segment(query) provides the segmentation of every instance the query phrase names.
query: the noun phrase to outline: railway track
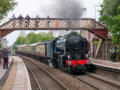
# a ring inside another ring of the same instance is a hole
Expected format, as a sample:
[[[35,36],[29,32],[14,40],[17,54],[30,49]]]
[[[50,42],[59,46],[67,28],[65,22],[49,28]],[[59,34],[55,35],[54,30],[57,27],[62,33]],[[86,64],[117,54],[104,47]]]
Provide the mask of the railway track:
[[[32,71],[27,64],[25,64],[27,68],[29,75],[31,84],[32,90],[42,90],[37,78]]]
[[[41,67],[35,64],[29,60],[25,58],[23,58],[26,65],[29,71],[32,75],[32,77],[33,75],[32,80],[34,76],[34,78],[35,80],[31,82],[35,82],[36,80],[36,86],[34,83],[32,87],[35,88],[32,90],[68,90],[68,88],[54,77],[55,76],[51,76],[53,75],[51,74],[45,70]]]
[[[61,82],[60,85],[61,83],[60,87],[58,83],[56,86],[60,88],[54,88],[56,90],[120,90],[120,81],[113,78],[111,78],[103,74],[99,74],[100,72],[100,71],[99,69],[99,73],[88,73],[85,75],[81,75],[77,76],[69,75],[65,73],[55,69],[56,68],[50,68],[49,66],[42,64],[42,63],[31,59],[31,60],[30,61],[26,60],[24,61],[28,63],[28,65],[32,66],[33,70],[35,70],[34,73],[37,70],[36,74],[37,73],[40,72],[41,74],[41,71],[37,71],[39,70],[35,69],[40,67],[40,66],[42,67],[44,71],[42,72],[46,72],[47,71],[51,76],[58,79]],[[63,84],[65,87],[69,87],[67,89],[65,89],[67,88],[63,89],[61,87]],[[47,87],[48,90],[53,90],[53,88],[52,86],[52,89],[48,89]],[[30,59],[30,58],[25,57],[28,59]],[[30,65],[32,64],[35,66]],[[69,77],[71,76],[74,78]],[[45,90],[46,90],[46,88],[44,89]],[[42,75],[41,77],[43,77]],[[103,73],[103,70],[102,71]],[[53,81],[54,83],[54,80]]]
[[[119,69],[115,69],[110,67],[106,67],[95,65],[96,69],[97,70],[95,70],[97,74],[109,77],[110,78],[116,79],[115,80],[120,82],[120,70]]]
[[[92,87],[89,85],[77,79],[72,77],[72,75],[70,75],[60,71],[60,70],[53,68],[52,68],[47,65],[33,59],[28,57],[23,56],[19,56],[21,57],[26,61],[24,62],[29,61],[26,63],[29,63],[27,64],[31,66],[30,63],[32,62],[33,65],[33,62],[36,67],[36,64],[38,69],[40,67],[44,68],[44,71],[46,71],[51,74],[52,74],[52,76],[62,83],[62,85],[66,86],[66,89],[59,88],[61,89],[60,90],[98,90],[96,88]],[[44,90],[59,90],[59,89],[47,89],[49,88],[45,89],[47,88],[43,89]],[[37,71],[37,73],[40,73],[40,71]],[[25,59],[29,59],[30,60],[25,60]],[[36,68],[32,68],[35,70]],[[41,83],[40,84],[41,86]]]
[[[78,76],[72,76],[83,82],[96,89],[97,90],[120,90],[120,82],[118,81],[116,81],[110,78],[97,74],[93,73],[89,73],[89,74]]]
[[[93,73],[89,73],[88,71],[86,75],[78,76],[72,76],[83,82],[94,88],[98,90],[120,90],[120,70],[108,67],[99,66],[95,65],[96,69],[95,71],[97,72]]]

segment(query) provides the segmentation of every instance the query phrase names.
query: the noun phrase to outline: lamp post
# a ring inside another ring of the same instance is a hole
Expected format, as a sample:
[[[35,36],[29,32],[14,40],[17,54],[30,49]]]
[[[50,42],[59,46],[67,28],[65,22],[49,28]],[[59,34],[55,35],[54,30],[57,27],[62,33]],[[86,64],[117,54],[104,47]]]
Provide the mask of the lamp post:
[[[119,53],[119,40],[120,42],[119,38],[120,39],[119,35],[120,35],[119,31],[117,34],[118,37],[117,42],[117,52],[118,62],[120,60]]]
[[[50,32],[49,27],[50,29],[50,23],[49,16],[47,17],[48,19],[48,24],[49,36],[49,41],[50,39]]]

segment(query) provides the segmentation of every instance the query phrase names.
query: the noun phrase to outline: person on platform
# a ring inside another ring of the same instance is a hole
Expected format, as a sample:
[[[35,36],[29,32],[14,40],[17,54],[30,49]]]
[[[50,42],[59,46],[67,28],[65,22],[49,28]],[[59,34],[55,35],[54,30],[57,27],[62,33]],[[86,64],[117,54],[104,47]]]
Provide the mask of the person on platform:
[[[111,54],[111,59],[114,63],[116,60],[116,48],[115,47],[110,50]]]
[[[8,48],[3,48],[2,53],[2,57],[4,61],[3,69],[8,69],[8,65],[9,61],[8,63],[9,56],[9,52],[10,52]]]

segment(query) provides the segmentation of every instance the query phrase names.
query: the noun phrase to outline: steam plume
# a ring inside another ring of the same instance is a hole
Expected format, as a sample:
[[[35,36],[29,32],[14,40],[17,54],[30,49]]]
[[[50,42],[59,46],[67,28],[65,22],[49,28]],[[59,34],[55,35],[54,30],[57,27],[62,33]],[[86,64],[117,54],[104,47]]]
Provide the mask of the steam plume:
[[[52,17],[53,16],[64,18],[80,18],[82,15],[82,8],[81,10],[82,6],[81,3],[77,0],[54,0],[54,5],[53,3],[50,9],[51,12],[48,13],[52,13]]]
[[[55,14],[60,17],[65,18],[78,18],[82,16],[80,15],[82,15],[80,2],[77,1],[79,0],[61,0],[57,1],[57,5],[56,3],[57,6],[56,7]]]

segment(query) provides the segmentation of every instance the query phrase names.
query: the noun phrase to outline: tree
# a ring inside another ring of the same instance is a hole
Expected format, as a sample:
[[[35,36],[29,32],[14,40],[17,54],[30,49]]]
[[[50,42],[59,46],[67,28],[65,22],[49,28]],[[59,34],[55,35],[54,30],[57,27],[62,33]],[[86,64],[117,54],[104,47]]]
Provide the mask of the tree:
[[[104,0],[103,4],[101,6],[102,8],[100,12],[101,17],[100,15],[100,21],[103,21],[106,25],[108,28],[108,29],[112,34],[112,39],[114,43],[117,43],[117,39],[118,33],[119,31],[119,37],[120,35],[120,0]]]
[[[12,10],[16,4],[14,0],[0,0],[0,20],[4,18],[10,10]]]
[[[17,45],[26,44],[30,44],[38,42],[44,42],[45,41],[54,39],[56,37],[53,37],[52,33],[37,33],[37,34],[32,32],[30,33],[26,36],[25,35],[21,35],[21,32],[20,34],[16,41],[13,45]]]
[[[21,45],[21,44],[25,44],[25,38],[21,36],[19,36],[14,44]]]
[[[28,34],[25,38],[25,44],[30,44],[34,43],[38,41],[37,38],[37,34],[36,34],[32,32]]]
[[[55,38],[52,34],[51,32],[47,33],[39,33],[37,37],[39,43],[40,42],[41,42],[54,39]]]

